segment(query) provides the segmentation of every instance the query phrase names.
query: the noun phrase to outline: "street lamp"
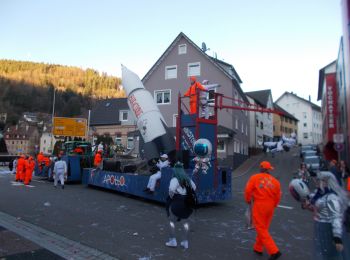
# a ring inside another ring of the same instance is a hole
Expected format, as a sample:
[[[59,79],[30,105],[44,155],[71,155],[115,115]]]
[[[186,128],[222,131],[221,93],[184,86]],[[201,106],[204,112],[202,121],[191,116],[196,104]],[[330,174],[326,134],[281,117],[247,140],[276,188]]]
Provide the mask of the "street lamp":
[[[50,146],[50,150],[52,154],[53,152],[53,135],[54,121],[55,105],[55,87],[54,89],[53,96],[53,100],[52,115],[52,120],[51,124],[52,123],[51,131]]]

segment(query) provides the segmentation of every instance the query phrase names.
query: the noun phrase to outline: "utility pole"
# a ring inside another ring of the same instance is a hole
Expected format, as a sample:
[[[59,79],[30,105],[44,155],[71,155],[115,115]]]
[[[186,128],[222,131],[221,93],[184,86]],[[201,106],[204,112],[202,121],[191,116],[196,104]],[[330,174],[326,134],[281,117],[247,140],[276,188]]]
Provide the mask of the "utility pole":
[[[53,100],[52,115],[52,125],[51,129],[50,148],[52,154],[53,152],[53,134],[54,122],[55,106],[55,87],[54,89]]]

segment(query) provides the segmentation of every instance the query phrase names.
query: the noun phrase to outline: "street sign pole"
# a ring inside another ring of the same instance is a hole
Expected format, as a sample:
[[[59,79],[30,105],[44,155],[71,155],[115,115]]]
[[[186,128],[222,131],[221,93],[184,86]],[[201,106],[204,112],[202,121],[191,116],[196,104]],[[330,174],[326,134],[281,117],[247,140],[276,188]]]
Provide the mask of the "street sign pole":
[[[344,147],[344,135],[341,133],[337,133],[333,135],[334,148],[337,152],[338,157],[338,161],[340,161],[341,151],[343,151]]]

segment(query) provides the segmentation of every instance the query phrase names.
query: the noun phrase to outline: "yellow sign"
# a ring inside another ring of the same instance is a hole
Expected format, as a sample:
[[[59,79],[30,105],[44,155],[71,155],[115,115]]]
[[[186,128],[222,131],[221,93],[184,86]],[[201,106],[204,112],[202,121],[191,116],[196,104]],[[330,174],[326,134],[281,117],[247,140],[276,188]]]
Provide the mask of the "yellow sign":
[[[84,137],[86,136],[87,128],[87,120],[83,118],[70,118],[58,117],[54,117],[53,124],[53,135],[56,136],[65,136],[80,137]]]

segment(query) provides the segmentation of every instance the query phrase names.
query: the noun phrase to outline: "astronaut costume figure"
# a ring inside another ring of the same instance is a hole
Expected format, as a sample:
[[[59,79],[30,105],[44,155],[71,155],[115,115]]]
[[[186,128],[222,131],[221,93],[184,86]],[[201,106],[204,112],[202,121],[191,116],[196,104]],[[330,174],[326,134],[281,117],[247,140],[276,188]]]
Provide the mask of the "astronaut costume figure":
[[[304,201],[301,207],[311,209],[314,213],[314,259],[349,259],[350,255],[349,254],[349,234],[343,229],[343,218],[348,202],[345,192],[342,189],[338,184],[334,176],[331,172],[322,171],[317,173],[317,183],[318,187],[316,191],[308,196],[308,200]]]
[[[156,173],[150,176],[149,181],[146,188],[145,192],[148,192],[153,193],[155,189],[156,183],[161,177],[161,169],[165,167],[169,167],[170,163],[168,160],[168,155],[166,154],[164,154],[160,156],[160,160],[158,161],[156,165],[159,169]]]
[[[59,179],[61,184],[62,189],[64,189],[64,179],[66,178],[67,174],[67,165],[65,161],[61,160],[61,157],[58,157],[58,161],[55,162],[53,173],[54,181],[54,186],[56,189],[57,185]]]
[[[192,160],[195,162],[195,166],[193,172],[194,174],[200,171],[201,170],[203,174],[207,174],[208,169],[211,167],[210,158],[211,156],[212,146],[209,140],[205,139],[198,139],[194,144],[194,152],[197,156]]]

